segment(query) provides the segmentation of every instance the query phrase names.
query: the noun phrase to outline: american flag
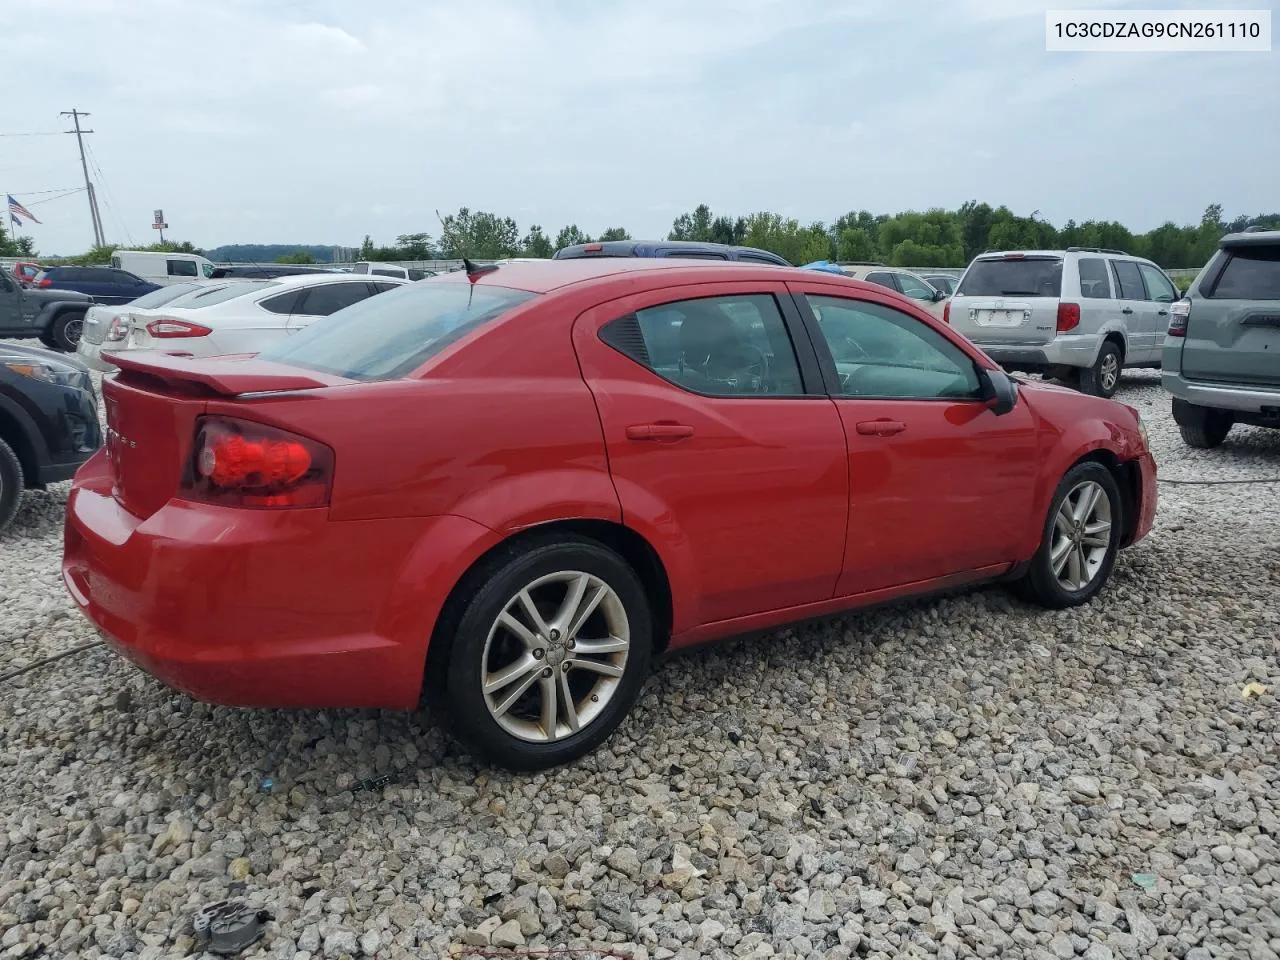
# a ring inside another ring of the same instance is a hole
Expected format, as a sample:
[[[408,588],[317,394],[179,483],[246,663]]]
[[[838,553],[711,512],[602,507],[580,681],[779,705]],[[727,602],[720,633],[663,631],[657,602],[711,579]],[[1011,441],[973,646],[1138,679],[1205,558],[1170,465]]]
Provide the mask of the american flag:
[[[36,223],[41,222],[24,206],[20,203],[11,195],[7,195],[8,210],[12,221],[20,227],[23,222],[17,218],[20,216],[28,219]]]

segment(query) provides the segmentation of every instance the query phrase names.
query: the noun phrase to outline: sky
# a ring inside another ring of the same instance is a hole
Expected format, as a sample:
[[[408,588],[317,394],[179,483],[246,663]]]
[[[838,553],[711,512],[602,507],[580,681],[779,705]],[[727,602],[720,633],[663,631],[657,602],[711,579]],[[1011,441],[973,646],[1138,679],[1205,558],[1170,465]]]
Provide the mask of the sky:
[[[1045,8],[1124,8],[1124,3],[1014,0],[489,0],[377,0],[6,0],[0,44],[0,183],[43,221],[23,229],[45,255],[80,253],[93,242],[86,196],[59,192],[84,185],[66,110],[88,111],[90,163],[109,241],[125,246],[154,242],[153,210],[164,209],[170,238],[209,248],[229,243],[390,243],[401,233],[439,234],[438,216],[468,205],[554,232],[571,221],[590,234],[621,225],[638,237],[664,237],[675,217],[701,203],[730,216],[768,209],[810,223],[859,209],[888,213],[980,200],[1053,221],[1115,219],[1140,232],[1165,222],[1196,223],[1207,203],[1222,203],[1227,217],[1280,209],[1280,49],[1267,53],[1050,53],[1045,50]],[[1212,8],[1212,2],[1165,3],[1161,7]],[[1268,8],[1257,0],[1234,0],[1227,7]]]

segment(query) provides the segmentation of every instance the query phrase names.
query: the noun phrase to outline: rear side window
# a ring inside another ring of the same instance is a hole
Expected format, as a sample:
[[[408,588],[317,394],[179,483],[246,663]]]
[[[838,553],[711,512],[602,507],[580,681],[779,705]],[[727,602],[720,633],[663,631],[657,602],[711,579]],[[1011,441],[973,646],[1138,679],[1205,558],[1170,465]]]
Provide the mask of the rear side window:
[[[178,276],[195,277],[199,275],[198,267],[195,261],[183,260],[172,260],[167,260],[167,274],[170,276]]]
[[[1147,296],[1137,264],[1131,261],[1120,261],[1112,260],[1112,265],[1115,271],[1119,286],[1119,298],[1129,300],[1146,300]]]
[[[1079,280],[1082,297],[1092,299],[1111,299],[1111,286],[1109,274],[1106,268],[1106,262],[1100,258],[1083,258],[1078,261]]]
[[[301,290],[292,290],[286,293],[267,298],[259,302],[259,306],[271,313],[285,315],[293,313],[305,291]]]
[[[309,316],[319,316],[326,317],[344,308],[368,298],[370,294],[369,285],[362,281],[353,281],[319,285],[308,290],[299,312]]]
[[[1213,298],[1256,300],[1280,300],[1280,246],[1266,247],[1239,247],[1231,249],[1230,257],[1211,294]]]
[[[1054,257],[1018,257],[1020,258],[978,259],[970,266],[956,292],[958,296],[1010,297],[1061,297],[1062,259]]]
[[[407,271],[391,269],[380,268],[370,271],[374,275],[386,277],[405,278]]]
[[[885,272],[874,272],[867,275],[866,281],[872,283],[885,287],[891,290],[897,290],[892,274]]]
[[[439,282],[406,285],[388,294],[368,297],[336,316],[318,320],[290,338],[275,343],[260,354],[262,358],[357,380],[389,379],[404,376],[456,340],[536,296],[529,292],[485,284]]]

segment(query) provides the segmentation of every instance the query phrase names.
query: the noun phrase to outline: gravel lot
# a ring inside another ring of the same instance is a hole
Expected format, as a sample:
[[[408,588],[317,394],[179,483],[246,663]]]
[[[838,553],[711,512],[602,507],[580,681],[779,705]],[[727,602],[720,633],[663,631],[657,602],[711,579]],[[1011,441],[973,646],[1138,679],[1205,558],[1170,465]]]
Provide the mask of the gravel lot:
[[[1280,734],[1275,693],[1280,684],[1280,485],[1161,486],[1162,504],[1154,535],[1121,558],[1110,588],[1087,609],[1044,614],[994,588],[728,644],[665,664],[650,681],[638,711],[605,749],[574,768],[526,778],[476,768],[421,717],[371,712],[247,712],[189,703],[97,647],[6,682],[0,696],[0,957],[159,957],[188,955],[193,909],[239,890],[276,914],[263,941],[243,956],[420,958],[513,946],[611,949],[630,956],[1008,957],[1013,958],[1229,957],[1271,960],[1280,954]],[[13,529],[0,537],[0,633],[9,647],[1,672],[95,638],[64,594],[58,575],[65,486],[27,497]],[[1143,410],[1164,478],[1280,477],[1280,433],[1238,427],[1222,450],[1195,454],[1183,448],[1154,375],[1131,374],[1118,398]],[[1255,680],[1272,691],[1244,700],[1241,689]],[[376,789],[352,789],[382,773],[392,782]]]

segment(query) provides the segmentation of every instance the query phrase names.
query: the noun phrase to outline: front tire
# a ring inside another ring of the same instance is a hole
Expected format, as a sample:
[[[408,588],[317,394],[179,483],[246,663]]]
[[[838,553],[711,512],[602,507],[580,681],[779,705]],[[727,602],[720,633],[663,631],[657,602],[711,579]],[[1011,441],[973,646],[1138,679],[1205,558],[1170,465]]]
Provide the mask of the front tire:
[[[24,487],[24,477],[21,464],[13,450],[4,440],[0,438],[0,531],[4,530],[12,520],[17,510]]]
[[[596,748],[617,728],[633,707],[647,674],[653,642],[652,618],[644,588],[633,570],[619,555],[592,540],[569,538],[530,546],[491,567],[466,605],[453,636],[436,638],[449,644],[446,655],[442,711],[451,732],[479,757],[511,769],[528,771],[546,769],[576,760]]]
[[[1018,591],[1026,600],[1051,609],[1060,609],[1084,604],[1097,595],[1109,578],[1119,549],[1124,521],[1124,507],[1118,484],[1109,470],[1100,463],[1089,461],[1077,465],[1067,472],[1056,490],[1042,534],[1041,544],[1022,579],[1016,585]]]
[[[1234,423],[1233,415],[1228,411],[1197,406],[1176,398],[1172,402],[1172,412],[1183,440],[1191,447],[1201,449],[1211,449],[1219,446],[1224,442]]]
[[[1118,388],[1123,364],[1122,351],[1113,340],[1105,340],[1101,346],[1097,358],[1092,366],[1081,370],[1079,376],[1079,389],[1085,393],[1105,398],[1111,398]]]
[[[58,316],[54,321],[51,331],[51,338],[54,344],[55,348],[70,353],[75,353],[83,331],[84,313],[72,312],[68,311]]]

